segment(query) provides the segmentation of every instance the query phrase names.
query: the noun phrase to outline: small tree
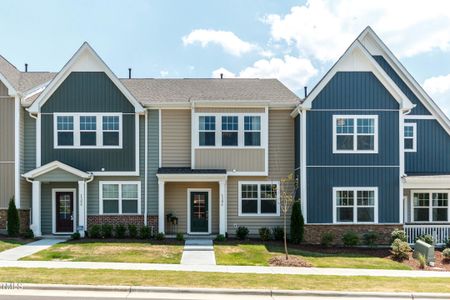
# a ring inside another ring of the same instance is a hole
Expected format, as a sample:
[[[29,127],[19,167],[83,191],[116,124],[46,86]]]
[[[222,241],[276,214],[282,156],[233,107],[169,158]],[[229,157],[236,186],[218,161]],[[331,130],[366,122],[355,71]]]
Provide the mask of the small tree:
[[[7,227],[8,235],[11,237],[15,237],[19,236],[20,228],[19,214],[15,205],[14,197],[13,196],[10,200],[8,209],[7,218]]]
[[[287,217],[290,210],[293,204],[295,199],[296,189],[296,182],[292,173],[286,177],[281,179],[280,184],[280,207],[283,218],[284,236],[284,244],[286,260],[288,260],[287,235]]]
[[[291,235],[291,242],[298,244],[302,242],[303,241],[304,233],[304,220],[301,209],[301,205],[300,200],[295,200],[292,208],[291,219],[290,231]]]

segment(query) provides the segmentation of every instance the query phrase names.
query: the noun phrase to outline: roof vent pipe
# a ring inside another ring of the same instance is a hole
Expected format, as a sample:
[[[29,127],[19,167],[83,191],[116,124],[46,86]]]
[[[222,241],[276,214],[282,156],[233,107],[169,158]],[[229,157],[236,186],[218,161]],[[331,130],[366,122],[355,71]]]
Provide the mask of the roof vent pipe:
[[[131,76],[132,68],[128,68],[128,78],[131,79]]]
[[[308,91],[307,86],[304,86],[304,97],[306,98],[308,95]]]
[[[28,65],[29,64],[25,63],[25,72],[28,72]]]
[[[220,73],[220,79],[223,79],[223,73]]]

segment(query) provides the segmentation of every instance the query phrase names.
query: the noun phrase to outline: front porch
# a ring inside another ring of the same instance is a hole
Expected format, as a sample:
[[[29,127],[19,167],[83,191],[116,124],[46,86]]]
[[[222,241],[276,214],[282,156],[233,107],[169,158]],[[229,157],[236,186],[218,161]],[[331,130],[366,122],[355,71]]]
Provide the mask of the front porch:
[[[227,175],[225,170],[193,170],[189,168],[160,168],[158,171],[159,194],[158,201],[158,231],[170,235],[174,235],[179,233],[196,236],[200,235],[204,235],[208,236],[218,234],[225,234],[227,225],[226,221],[227,193],[226,187],[227,181]]]

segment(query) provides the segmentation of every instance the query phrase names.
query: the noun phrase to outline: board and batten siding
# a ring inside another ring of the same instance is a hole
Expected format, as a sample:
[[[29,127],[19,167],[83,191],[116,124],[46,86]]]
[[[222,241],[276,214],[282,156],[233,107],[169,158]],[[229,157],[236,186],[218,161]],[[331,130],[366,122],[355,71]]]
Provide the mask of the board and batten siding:
[[[191,110],[183,109],[185,110],[177,109],[168,109],[164,110],[161,110],[161,141],[162,145],[161,149],[162,161],[162,167],[191,167]]]
[[[159,167],[159,110],[149,110],[148,113],[148,176],[147,180],[148,186],[148,207],[147,207],[149,215],[158,215],[158,179],[156,175]]]
[[[227,215],[228,219],[227,230],[229,234],[234,235],[238,226],[245,226],[249,228],[251,235],[258,235],[258,229],[262,227],[269,227],[282,226],[283,220],[281,216],[270,217],[258,216],[238,216],[238,203],[239,199],[238,190],[238,183],[241,181],[279,181],[283,178],[294,172],[295,149],[294,140],[294,120],[290,115],[291,110],[269,110],[269,176],[228,176],[227,189],[228,204]]]
[[[238,172],[265,172],[265,149],[226,149],[222,148],[216,149],[200,149],[195,149],[195,169],[225,169],[228,171],[236,170]]]
[[[173,234],[178,232],[187,233],[187,214],[189,213],[188,204],[188,189],[211,189],[211,229],[213,234],[218,233],[219,231],[219,187],[218,183],[210,182],[167,182],[165,185],[165,212],[163,217],[170,213],[179,218],[178,219],[178,226],[173,226],[166,223],[165,227],[166,229],[166,233]]]
[[[23,146],[23,157],[21,174],[25,173],[36,168],[36,120],[29,116],[28,112],[23,109],[22,108],[23,116],[22,120],[24,129],[23,135],[21,137],[23,140],[22,144]],[[21,208],[30,208],[32,199],[32,185],[23,178],[21,180]]]
[[[15,103],[14,98],[1,97],[0,100],[0,174],[0,208],[7,208],[10,199],[14,196],[15,190],[15,183],[14,179],[15,175],[14,166],[15,152],[14,154],[15,146],[14,136],[15,128]],[[1,92],[7,96],[7,90]]]

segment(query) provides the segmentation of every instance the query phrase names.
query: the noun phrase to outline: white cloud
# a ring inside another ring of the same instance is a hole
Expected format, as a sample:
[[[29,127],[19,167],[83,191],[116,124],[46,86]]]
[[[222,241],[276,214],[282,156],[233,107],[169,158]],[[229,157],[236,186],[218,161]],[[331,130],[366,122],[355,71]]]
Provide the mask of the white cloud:
[[[257,49],[258,47],[251,43],[242,40],[232,32],[228,31],[215,30],[207,29],[197,29],[192,31],[189,35],[183,37],[182,39],[184,46],[199,43],[202,47],[206,47],[210,44],[214,44],[219,45],[224,49],[224,51],[235,56],[240,56],[243,54],[248,53]]]
[[[169,71],[165,70],[161,70],[160,72],[160,76],[163,77],[167,77],[169,75]]]
[[[450,116],[450,73],[449,75],[432,77],[425,80],[423,86],[426,91],[447,115]]]
[[[220,68],[212,72],[212,77],[220,77],[220,73],[224,73],[224,77],[259,78],[277,78],[287,86],[293,90],[298,91],[304,87],[312,77],[316,75],[318,71],[311,63],[308,59],[295,57],[287,55],[285,55],[283,59],[279,58],[265,59],[258,60],[251,66],[246,68],[239,72],[238,76],[224,68]]]
[[[272,38],[276,41],[284,41],[289,45],[295,45],[301,55],[305,55],[321,61],[332,61],[339,57],[352,41],[367,25],[371,25],[394,52],[400,57],[408,57],[438,49],[445,51],[450,51],[450,1],[440,0],[430,0],[425,3],[421,0],[383,0],[371,1],[349,0],[309,0],[305,5],[292,7],[290,12],[285,15],[272,14],[265,17],[265,22],[269,24]]]

